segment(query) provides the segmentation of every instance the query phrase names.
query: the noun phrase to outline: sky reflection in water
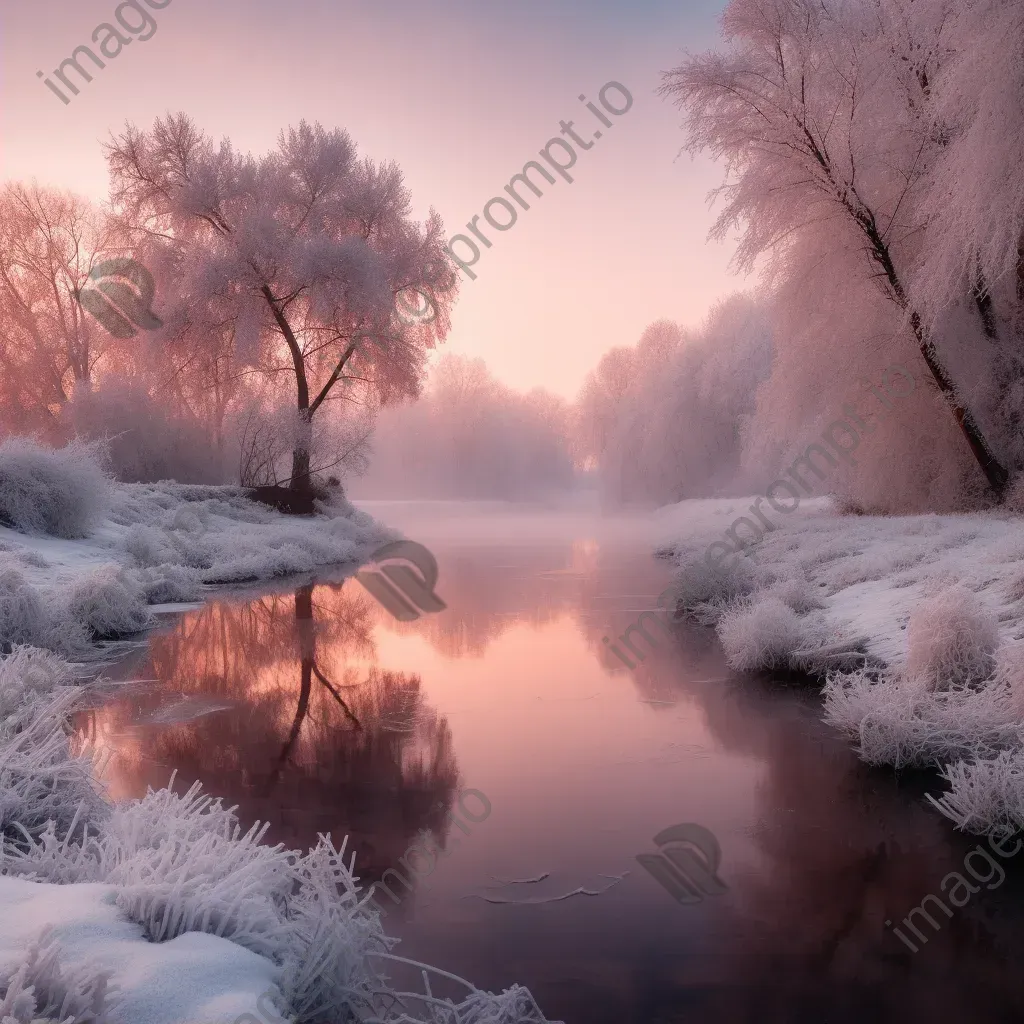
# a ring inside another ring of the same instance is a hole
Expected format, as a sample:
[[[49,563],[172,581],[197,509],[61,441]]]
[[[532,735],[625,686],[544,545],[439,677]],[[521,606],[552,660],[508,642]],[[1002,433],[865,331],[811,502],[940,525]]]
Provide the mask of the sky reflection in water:
[[[888,772],[870,770],[820,722],[816,695],[728,673],[709,631],[684,627],[675,648],[650,657],[633,673],[607,656],[600,638],[621,633],[669,582],[668,569],[651,558],[649,521],[603,524],[538,513],[458,517],[458,509],[391,503],[370,510],[429,546],[438,559],[444,611],[410,623],[397,623],[352,579],[218,600],[154,633],[145,652],[120,666],[120,678],[157,680],[122,690],[78,724],[113,753],[107,776],[114,797],[139,796],[177,770],[179,790],[198,778],[238,810],[244,824],[267,819],[270,841],[307,847],[320,831],[349,837],[361,878],[376,880],[424,829],[447,854],[388,917],[388,929],[404,938],[402,950],[496,990],[517,980],[529,986],[549,1017],[578,1023],[898,1020],[1024,1019],[1024,999],[1011,956],[1021,933],[1021,870],[1011,862],[1007,881],[996,893],[981,892],[915,956],[883,924],[904,918],[971,847],[919,799],[934,779],[895,780]],[[692,905],[680,905],[634,860],[654,851],[653,835],[681,822],[696,822],[713,832],[723,847],[719,874],[728,890]],[[493,811],[466,836],[444,820],[462,786],[485,792]],[[580,888],[601,894],[555,899]]]

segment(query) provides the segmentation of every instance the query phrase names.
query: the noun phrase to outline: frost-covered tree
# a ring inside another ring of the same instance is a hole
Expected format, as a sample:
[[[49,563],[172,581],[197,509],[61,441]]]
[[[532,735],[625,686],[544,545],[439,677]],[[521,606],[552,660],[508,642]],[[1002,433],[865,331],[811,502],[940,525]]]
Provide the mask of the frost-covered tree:
[[[540,498],[571,488],[576,477],[570,442],[570,409],[566,401],[539,388],[524,395],[507,388],[491,375],[483,361],[449,353],[436,362],[423,395],[417,402],[382,412],[378,420],[369,471],[358,492],[368,496],[524,500]]]
[[[397,301],[412,309],[422,304],[405,299],[408,289],[434,287],[446,270],[442,221],[432,210],[424,226],[411,220],[409,196],[397,165],[360,159],[347,132],[304,123],[281,134],[276,149],[260,157],[238,154],[226,139],[217,147],[183,113],[157,120],[149,133],[130,126],[108,146],[114,205],[154,273],[174,285],[160,309],[169,340],[208,335],[230,327],[237,358],[271,378],[286,374],[293,382],[297,422],[289,486],[297,490],[309,488],[313,418],[326,403],[341,400],[384,403],[419,392],[426,351],[446,336],[453,292],[435,289],[436,315],[429,321],[395,313]]]
[[[921,208],[927,189],[929,171],[947,144],[946,131],[935,115],[931,85],[950,57],[953,4],[947,0],[870,0],[731,0],[722,20],[729,49],[692,58],[666,75],[663,91],[685,111],[691,152],[706,151],[726,162],[727,181],[718,192],[726,201],[713,233],[719,237],[739,228],[738,266],[749,270],[765,256],[768,270],[778,279],[806,273],[811,262],[806,241],[821,259],[841,251],[852,279],[872,278],[895,312],[893,339],[904,323],[994,492],[1002,495],[1008,477],[938,350],[935,333],[912,300],[912,274],[921,257]]]
[[[749,491],[754,479],[740,470],[747,423],[754,412],[756,390],[768,375],[772,364],[772,328],[766,303],[738,294],[716,305],[698,331],[684,331],[672,322],[660,321],[648,327],[631,355],[632,382],[617,403],[615,420],[607,426],[607,441],[597,461],[602,494],[615,504],[635,502],[662,504],[691,498]]]
[[[992,407],[992,417],[1005,435],[1017,467],[1024,465],[1024,259],[1024,8],[1010,0],[962,0],[949,24],[955,56],[944,65],[934,82],[936,116],[942,123],[946,141],[932,168],[922,209],[925,226],[922,262],[913,282],[913,298],[933,323],[942,319],[954,299],[969,290],[974,297],[989,344],[980,352],[986,363],[985,384],[978,397]]]
[[[1018,331],[1024,299],[1024,8],[1011,0],[961,0],[950,23],[949,38],[955,52],[934,78],[935,109],[943,127],[945,141],[931,170],[924,210],[927,220],[927,239],[914,297],[934,316],[948,306],[952,298],[983,281],[986,288],[1009,284],[1006,297],[1011,326]]]
[[[574,435],[577,454],[581,461],[597,462],[607,446],[610,433],[619,416],[621,402],[629,387],[632,379],[634,352],[631,348],[620,346],[606,352],[595,369],[587,377],[576,402]]]
[[[88,384],[99,361],[116,342],[80,305],[77,298],[95,264],[117,252],[115,231],[103,213],[82,197],[34,184],[8,183],[0,192],[0,393],[3,397],[4,420],[20,429],[54,426],[63,406],[72,398],[77,385]]]

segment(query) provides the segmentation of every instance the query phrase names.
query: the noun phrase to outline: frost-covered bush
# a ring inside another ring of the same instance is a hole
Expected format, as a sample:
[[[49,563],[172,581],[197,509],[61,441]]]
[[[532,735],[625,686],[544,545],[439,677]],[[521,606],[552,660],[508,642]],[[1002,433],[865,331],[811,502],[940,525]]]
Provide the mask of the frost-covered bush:
[[[146,585],[135,575],[116,565],[103,565],[73,578],[69,583],[52,587],[37,586],[29,582],[9,556],[0,555],[0,650],[26,644],[73,657],[85,657],[94,641],[120,638],[140,632],[149,625],[150,615],[147,605],[149,591],[160,592],[173,587],[174,581],[156,576]]]
[[[747,558],[740,558],[712,569],[702,554],[698,557],[682,562],[672,584],[672,596],[678,606],[700,618],[717,618],[716,611],[732,602],[751,594],[757,585],[756,572]]]
[[[995,653],[999,643],[998,617],[975,594],[960,585],[941,590],[923,599],[911,615],[907,632],[907,675],[922,677],[929,689],[945,690],[979,685],[992,676],[995,666]]]
[[[107,809],[92,779],[92,762],[88,757],[72,755],[67,728],[68,717],[79,699],[79,691],[70,685],[74,678],[69,666],[54,656],[38,650],[21,647],[0,662],[0,706],[4,717],[0,725],[0,831],[5,849],[22,849],[49,828],[64,836],[82,814],[99,821]],[[6,856],[0,862],[0,870],[5,866]]]
[[[962,762],[947,766],[942,775],[951,785],[950,791],[933,803],[962,829],[969,832],[1008,835],[1024,830],[1024,753],[1020,749],[1011,752],[1007,751],[990,760]]]
[[[67,618],[74,624],[84,624],[92,640],[114,639],[137,633],[146,628],[150,620],[146,592],[138,579],[119,566],[112,564],[98,567],[88,574],[73,581],[68,590],[65,606]]]
[[[777,596],[769,595],[746,600],[729,609],[720,620],[717,629],[730,666],[741,671],[768,670],[791,666],[795,652],[821,645],[820,633]]]
[[[1019,708],[1019,695],[1007,681],[978,690],[964,689],[936,691],[929,688],[925,677],[889,672],[878,678],[864,670],[830,675],[824,690],[826,721],[857,742],[863,760],[899,768],[910,765],[933,766],[969,756],[990,756],[1024,743],[1024,726]]]
[[[29,533],[42,533],[69,539],[86,537],[108,509],[111,483],[102,465],[103,449],[99,444],[72,443],[62,449],[46,448],[26,438],[14,437],[0,443],[0,522]]]
[[[170,564],[161,564],[140,570],[137,574],[138,580],[144,591],[146,600],[150,604],[188,602],[198,599],[202,592],[202,584],[199,571],[191,568]]]
[[[181,560],[183,553],[175,542],[171,533],[154,525],[139,523],[134,523],[122,534],[120,546],[136,565],[149,567]]]
[[[55,654],[30,646],[18,646],[10,655],[0,660],[0,737],[14,732],[24,724],[20,715],[25,707],[37,705],[40,699],[62,691],[72,692],[76,677],[67,662]]]
[[[817,591],[806,578],[791,577],[772,584],[766,591],[767,595],[779,598],[782,602],[799,615],[803,615],[812,611],[824,609],[826,605],[819,597]]]
[[[109,984],[113,972],[82,964],[70,969],[62,964],[60,947],[49,928],[44,928],[37,939],[31,943],[16,967],[8,967],[0,973],[0,1020],[5,1024],[105,1024],[116,999],[116,991]]]
[[[931,798],[934,805],[961,829],[977,834],[1009,835],[1024,829],[1024,748],[1018,747],[1012,750],[1002,751],[993,758],[965,760],[949,764],[942,770],[941,775],[950,785],[950,790],[937,799]]]
[[[0,650],[9,649],[14,645],[27,644],[65,653],[86,640],[84,630],[71,623],[65,623],[63,628],[55,622],[52,613],[52,601],[48,602],[38,588],[27,581],[17,561],[7,556],[0,556]]]

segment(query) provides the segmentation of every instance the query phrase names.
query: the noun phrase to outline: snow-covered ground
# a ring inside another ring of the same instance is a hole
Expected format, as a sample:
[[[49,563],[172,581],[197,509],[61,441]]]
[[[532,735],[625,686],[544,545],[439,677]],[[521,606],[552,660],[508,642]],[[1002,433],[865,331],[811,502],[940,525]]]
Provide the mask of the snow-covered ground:
[[[266,1024],[281,1019],[273,1004],[281,998],[276,982],[280,970],[268,959],[223,938],[199,932],[186,932],[164,943],[148,942],[143,927],[125,916],[117,906],[118,888],[100,883],[57,885],[4,876],[0,881],[0,906],[4,923],[0,931],[0,957],[6,994],[0,1001],[1,1020],[31,1021],[38,1012],[61,1022],[69,1017],[88,1020],[87,1013],[105,1016],[113,1024],[176,1024],[181,1021],[228,1024],[269,1006]]]
[[[290,517],[245,499],[241,489],[164,483],[149,485],[111,485],[106,506],[84,537],[70,539],[0,527],[0,643],[28,643],[74,657],[86,657],[94,640],[136,633],[148,624],[153,608],[201,599],[213,585],[261,580],[305,572],[328,564],[361,562],[394,534],[342,501],[315,517]]]
[[[81,660],[96,655],[96,641],[130,636],[147,627],[154,608],[199,599],[217,584],[260,580],[365,560],[394,534],[339,499],[312,517],[290,518],[246,500],[239,489],[164,484],[123,486],[105,479],[95,450],[80,445],[56,453],[17,439],[0,447],[0,533],[0,1024],[275,1024],[283,1019],[303,1024],[349,1021],[386,1024],[541,1024],[545,1020],[527,990],[517,986],[494,996],[439,970],[398,957],[355,873],[355,862],[327,836],[307,852],[264,845],[265,825],[242,834],[232,810],[200,791],[150,790],[144,798],[115,805],[102,791],[93,759],[70,729],[71,715],[83,698]],[[420,987],[401,993],[388,975],[415,970]]]
[[[787,516],[772,515],[769,529],[733,528],[739,517],[758,523],[751,510],[754,499],[685,502],[664,511],[664,522],[674,524],[676,539],[659,550],[679,565],[674,587],[679,611],[715,626],[732,666],[741,670],[799,671],[824,680],[825,719],[856,742],[864,759],[877,764],[937,766],[952,788],[936,803],[957,825],[975,832],[1006,832],[1024,828],[1024,519],[1008,513],[890,517],[837,515],[827,499],[812,501]],[[742,555],[734,552],[736,537],[749,541]]]

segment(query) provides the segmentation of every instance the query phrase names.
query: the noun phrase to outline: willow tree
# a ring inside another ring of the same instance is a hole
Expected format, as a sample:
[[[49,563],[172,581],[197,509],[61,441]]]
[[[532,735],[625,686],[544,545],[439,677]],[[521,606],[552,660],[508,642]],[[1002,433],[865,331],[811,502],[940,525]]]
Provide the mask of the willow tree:
[[[1009,478],[936,348],[934,332],[912,300],[911,275],[922,256],[923,213],[930,172],[948,140],[934,110],[932,84],[950,58],[952,0],[934,0],[926,4],[896,0],[731,0],[723,17],[728,50],[696,56],[666,74],[662,90],[684,110],[690,151],[705,151],[725,162],[728,178],[718,193],[727,199],[713,232],[718,238],[739,229],[738,265],[750,270],[763,255],[783,274],[803,235],[828,223],[832,248],[848,251],[850,272],[873,278],[912,334],[917,347],[993,491],[1001,497]],[[951,300],[976,303],[985,317],[985,288]]]
[[[927,196],[923,206],[926,223],[921,267],[915,276],[913,298],[931,322],[944,316],[952,297],[970,288],[977,297],[994,361],[987,382],[995,420],[1001,423],[1018,469],[1024,468],[1024,8],[1010,0],[960,0],[949,27],[955,54],[934,81],[935,102],[946,129],[947,142],[930,173]]]
[[[292,490],[309,490],[313,418],[329,403],[341,400],[384,403],[420,392],[427,351],[447,335],[452,294],[437,288],[430,320],[395,313],[423,305],[407,296],[414,289],[430,292],[446,270],[442,221],[432,209],[424,226],[411,219],[409,195],[397,165],[360,159],[347,132],[303,123],[280,134],[276,149],[258,157],[239,154],[226,139],[217,146],[182,113],[157,120],[149,133],[130,126],[107,146],[114,206],[136,244],[136,252],[167,285],[160,314],[170,333],[199,333],[230,324],[241,358],[273,381],[285,375],[293,381],[296,416],[290,483]]]

